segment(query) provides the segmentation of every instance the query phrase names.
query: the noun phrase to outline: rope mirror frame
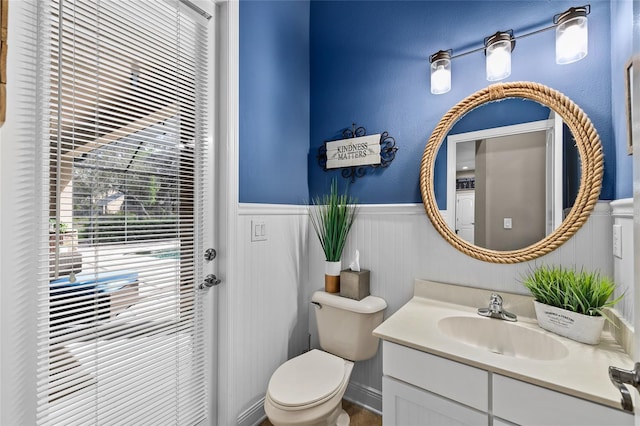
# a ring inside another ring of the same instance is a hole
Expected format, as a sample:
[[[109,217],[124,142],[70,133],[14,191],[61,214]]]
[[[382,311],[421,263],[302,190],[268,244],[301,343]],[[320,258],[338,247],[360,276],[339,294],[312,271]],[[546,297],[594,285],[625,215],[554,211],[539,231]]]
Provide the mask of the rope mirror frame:
[[[602,147],[598,133],[587,115],[570,99],[560,92],[539,83],[522,81],[493,84],[478,91],[459,102],[444,115],[433,131],[425,147],[420,168],[420,189],[426,213],[434,227],[445,240],[459,251],[474,258],[491,263],[510,264],[533,260],[551,252],[562,245],[576,233],[588,219],[600,195],[604,164]],[[573,134],[580,157],[581,167],[580,187],[574,204],[569,213],[558,228],[541,240],[536,243],[518,250],[500,251],[483,248],[469,243],[461,238],[448,226],[437,205],[434,188],[434,174],[436,157],[439,149],[454,124],[467,113],[485,103],[508,98],[524,98],[538,102],[550,108],[560,116]]]

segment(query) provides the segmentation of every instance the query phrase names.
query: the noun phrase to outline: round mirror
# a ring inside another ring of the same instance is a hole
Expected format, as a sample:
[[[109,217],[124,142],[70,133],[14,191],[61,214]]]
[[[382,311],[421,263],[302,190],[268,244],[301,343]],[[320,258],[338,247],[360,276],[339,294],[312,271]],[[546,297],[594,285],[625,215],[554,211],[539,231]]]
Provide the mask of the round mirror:
[[[579,156],[573,136],[560,116],[548,107],[532,100],[511,98],[484,104],[464,115],[453,127],[440,147],[435,164],[446,163],[446,167],[436,168],[434,188],[437,202],[444,219],[460,238],[479,247],[500,251],[517,250],[536,243],[558,228],[573,205],[579,188],[580,174]]]
[[[603,170],[603,155],[597,132],[584,112],[568,98],[559,92],[540,84],[528,82],[498,83],[481,90],[461,101],[445,114],[434,130],[425,148],[420,170],[420,188],[427,215],[440,234],[457,249],[477,259],[498,263],[514,263],[531,260],[550,252],[568,240],[586,221],[599,197]],[[447,164],[447,171],[436,178],[436,159],[440,151],[440,161]],[[436,202],[442,204],[446,193],[446,218]],[[487,130],[487,122],[501,122]]]

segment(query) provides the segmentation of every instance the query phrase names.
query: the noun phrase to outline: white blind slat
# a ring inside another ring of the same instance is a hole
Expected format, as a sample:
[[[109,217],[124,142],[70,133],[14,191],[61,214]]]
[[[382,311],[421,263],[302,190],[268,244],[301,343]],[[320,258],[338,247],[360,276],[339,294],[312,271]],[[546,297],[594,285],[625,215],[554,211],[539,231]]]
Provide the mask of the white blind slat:
[[[206,418],[204,339],[196,282],[202,279],[201,263],[202,204],[194,198],[203,195],[202,187],[207,83],[207,26],[203,17],[181,12],[185,7],[176,1],[157,2],[66,0],[61,3],[55,0],[41,6],[49,8],[40,24],[50,56],[42,62],[44,88],[50,91],[43,103],[42,142],[42,190],[50,195],[41,210],[49,219],[49,243],[42,248],[38,302],[38,424],[102,424],[168,423],[194,424]]]

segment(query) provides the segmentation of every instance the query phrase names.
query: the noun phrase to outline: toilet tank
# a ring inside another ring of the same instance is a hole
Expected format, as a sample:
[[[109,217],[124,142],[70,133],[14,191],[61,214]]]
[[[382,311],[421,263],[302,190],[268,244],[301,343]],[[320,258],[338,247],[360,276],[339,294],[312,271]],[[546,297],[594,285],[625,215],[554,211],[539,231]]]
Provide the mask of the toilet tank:
[[[320,291],[316,291],[311,299],[315,307],[320,346],[323,350],[345,359],[353,361],[359,361],[371,358],[377,353],[379,339],[372,335],[373,330],[382,322],[384,311],[387,305],[384,299],[373,296],[368,296],[359,301]]]

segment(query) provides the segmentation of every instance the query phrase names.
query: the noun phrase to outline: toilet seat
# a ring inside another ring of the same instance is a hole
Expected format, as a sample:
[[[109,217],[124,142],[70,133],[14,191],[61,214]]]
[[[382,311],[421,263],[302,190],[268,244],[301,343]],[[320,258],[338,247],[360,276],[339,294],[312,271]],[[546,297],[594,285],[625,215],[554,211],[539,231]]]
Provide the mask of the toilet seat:
[[[273,374],[268,385],[268,397],[283,410],[295,410],[304,409],[321,404],[335,396],[343,387],[346,369],[344,364],[349,362],[329,353],[314,349],[290,360],[281,365]]]

